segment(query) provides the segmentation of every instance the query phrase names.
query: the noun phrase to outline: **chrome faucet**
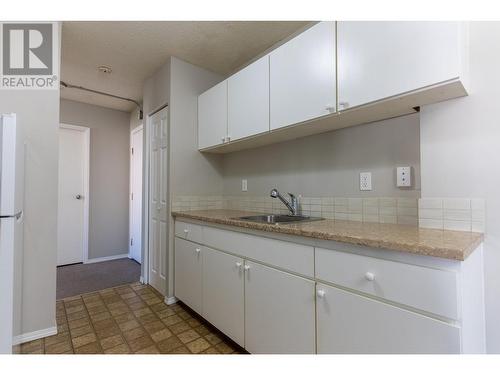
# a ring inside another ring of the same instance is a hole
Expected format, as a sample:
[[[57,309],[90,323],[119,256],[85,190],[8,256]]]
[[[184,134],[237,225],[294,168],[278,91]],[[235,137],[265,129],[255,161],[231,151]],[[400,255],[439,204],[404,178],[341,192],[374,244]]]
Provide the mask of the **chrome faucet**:
[[[287,193],[290,197],[290,201],[288,201],[281,195],[277,189],[272,189],[270,193],[271,198],[276,198],[280,199],[282,203],[286,206],[291,213],[292,216],[297,216],[298,214],[298,200],[295,195],[291,194],[293,193]]]

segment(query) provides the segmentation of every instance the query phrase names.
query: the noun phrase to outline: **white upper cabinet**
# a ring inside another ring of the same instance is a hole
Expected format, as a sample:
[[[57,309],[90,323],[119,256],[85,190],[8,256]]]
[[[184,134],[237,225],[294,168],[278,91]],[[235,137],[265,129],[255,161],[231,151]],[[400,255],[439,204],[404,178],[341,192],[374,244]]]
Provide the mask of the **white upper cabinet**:
[[[392,22],[338,21],[337,26],[338,81],[339,111],[350,108],[440,83],[459,78],[461,74],[464,50],[464,25],[459,22],[419,22],[396,21]]]
[[[271,130],[306,121],[335,112],[336,102],[336,91],[335,22],[320,22],[270,53],[270,125]]]
[[[245,68],[232,76],[228,80],[228,139],[232,141],[265,132],[269,130],[269,56],[265,56]]]
[[[215,146],[220,144],[225,143],[227,135],[227,80],[225,80],[205,92],[198,97],[198,148],[202,149]]]

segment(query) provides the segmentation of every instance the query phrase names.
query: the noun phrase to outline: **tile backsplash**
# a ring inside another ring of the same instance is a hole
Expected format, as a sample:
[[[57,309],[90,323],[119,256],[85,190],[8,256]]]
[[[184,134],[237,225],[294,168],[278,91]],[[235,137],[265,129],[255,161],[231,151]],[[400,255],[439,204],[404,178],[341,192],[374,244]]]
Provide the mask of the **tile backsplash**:
[[[454,198],[423,198],[419,200],[419,226],[427,228],[443,229],[464,231],[485,232],[485,223],[486,205],[484,199]]]
[[[332,219],[369,222],[394,223],[418,225],[418,198],[355,198],[333,197],[301,197],[298,202],[302,214],[309,216],[317,216]],[[279,200],[266,196],[178,196],[173,199],[172,210],[196,210],[224,208],[259,212],[282,213],[288,213],[287,209]]]
[[[309,216],[317,216],[332,219],[365,222],[393,223],[415,225],[426,228],[481,232],[485,233],[485,217],[486,205],[484,199],[457,198],[394,198],[390,197],[370,198],[321,197],[301,197],[299,201],[302,214]],[[230,209],[260,212],[281,213],[285,214],[289,212],[280,201],[267,196],[178,196],[173,198],[172,211],[181,211],[215,209]]]

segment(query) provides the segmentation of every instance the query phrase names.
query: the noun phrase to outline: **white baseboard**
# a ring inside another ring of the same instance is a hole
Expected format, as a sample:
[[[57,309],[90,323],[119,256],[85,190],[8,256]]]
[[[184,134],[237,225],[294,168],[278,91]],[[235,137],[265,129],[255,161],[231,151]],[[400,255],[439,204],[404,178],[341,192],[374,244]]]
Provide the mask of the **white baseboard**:
[[[34,340],[38,339],[43,338],[57,334],[57,326],[53,326],[48,328],[36,331],[25,333],[14,337],[13,340],[13,345],[17,345]]]
[[[164,300],[167,305],[171,305],[179,301],[178,300],[175,296],[171,296],[173,297],[165,297],[165,300]]]
[[[126,254],[122,254],[118,255],[103,257],[88,259],[84,262],[85,264],[102,262],[107,261],[125,258],[128,258],[129,256],[127,252]]]

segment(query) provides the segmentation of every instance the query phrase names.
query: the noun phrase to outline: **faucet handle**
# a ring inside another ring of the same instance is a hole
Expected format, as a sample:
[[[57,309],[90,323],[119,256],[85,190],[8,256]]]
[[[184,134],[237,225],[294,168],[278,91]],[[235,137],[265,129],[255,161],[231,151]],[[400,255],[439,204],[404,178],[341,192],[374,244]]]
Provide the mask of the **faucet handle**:
[[[292,200],[296,200],[297,199],[295,195],[289,192],[287,194],[289,195]]]

